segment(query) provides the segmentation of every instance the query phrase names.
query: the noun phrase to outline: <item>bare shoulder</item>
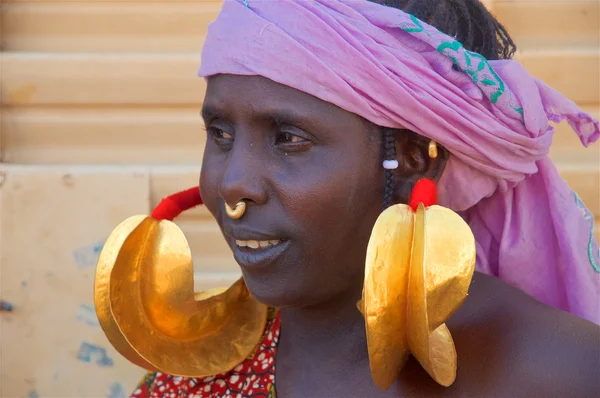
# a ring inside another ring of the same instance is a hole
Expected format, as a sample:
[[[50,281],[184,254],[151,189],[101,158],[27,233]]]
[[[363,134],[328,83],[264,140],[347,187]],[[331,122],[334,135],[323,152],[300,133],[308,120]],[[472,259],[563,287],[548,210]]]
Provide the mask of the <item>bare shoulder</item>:
[[[489,388],[493,388],[498,395],[507,394],[511,396],[598,396],[600,392],[600,327],[576,316],[547,306],[496,278],[476,273],[471,286],[468,299],[448,324],[455,341],[459,359],[459,379],[468,381],[470,391],[490,394]]]

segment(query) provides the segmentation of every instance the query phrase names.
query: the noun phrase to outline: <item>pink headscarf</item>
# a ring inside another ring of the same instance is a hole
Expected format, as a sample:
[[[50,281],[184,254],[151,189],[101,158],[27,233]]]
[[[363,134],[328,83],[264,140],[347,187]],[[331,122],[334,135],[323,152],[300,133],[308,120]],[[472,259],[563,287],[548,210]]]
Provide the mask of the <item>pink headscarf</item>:
[[[466,51],[459,42],[405,12],[365,1],[347,0],[276,1],[272,0],[226,0],[221,13],[211,25],[204,46],[199,76],[206,77],[217,74],[259,75],[318,97],[381,126],[410,129],[443,145],[452,153],[439,185],[440,203],[460,213],[472,228],[477,242],[477,266],[480,271],[497,276],[547,304],[573,313],[600,324],[600,263],[598,246],[593,237],[593,217],[578,197],[564,182],[547,156],[554,131],[548,122],[566,119],[585,146],[599,138],[598,123],[562,95],[532,76],[515,60],[488,61],[478,54]]]

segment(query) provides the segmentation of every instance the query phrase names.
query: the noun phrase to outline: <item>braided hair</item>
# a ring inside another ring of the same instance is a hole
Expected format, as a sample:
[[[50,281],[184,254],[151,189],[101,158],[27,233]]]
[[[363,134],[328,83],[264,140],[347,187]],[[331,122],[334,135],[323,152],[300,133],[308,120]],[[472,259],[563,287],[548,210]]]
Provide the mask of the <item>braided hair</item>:
[[[396,160],[395,139],[395,130],[390,128],[381,128],[382,134],[383,154],[385,160]],[[385,181],[383,201],[383,209],[386,209],[394,204],[395,178],[395,171],[392,169],[385,169]]]
[[[505,28],[488,10],[479,0],[368,0],[372,2],[402,10],[435,27],[439,30],[461,42],[466,49],[480,54],[489,60],[508,59],[512,58],[516,50],[516,46]],[[394,129],[379,127],[382,135],[382,150],[385,161],[396,160],[395,137],[398,131]],[[394,203],[395,184],[395,170],[386,169],[383,202],[383,208],[385,209]]]

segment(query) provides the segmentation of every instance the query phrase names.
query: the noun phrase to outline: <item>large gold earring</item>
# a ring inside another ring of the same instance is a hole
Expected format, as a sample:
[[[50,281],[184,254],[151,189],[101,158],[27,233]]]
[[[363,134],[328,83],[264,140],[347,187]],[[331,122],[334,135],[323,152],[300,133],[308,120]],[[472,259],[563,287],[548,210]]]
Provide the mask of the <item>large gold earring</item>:
[[[197,187],[168,197],[148,216],[133,216],[121,223],[109,236],[100,254],[96,270],[94,290],[96,312],[105,335],[118,352],[131,362],[148,370],[189,377],[203,377],[228,372],[252,354],[258,344],[266,326],[268,307],[260,303],[251,296],[242,277],[228,289],[215,289],[207,292],[195,293],[193,287],[193,266],[190,248],[182,230],[172,221],[179,213],[202,203]]]
[[[450,386],[456,378],[457,358],[453,340],[444,322],[460,307],[466,297],[475,266],[475,239],[467,223],[457,214],[446,208],[436,205],[436,187],[432,180],[423,179],[416,183],[409,205],[399,204],[390,207],[381,213],[374,226],[367,250],[363,292],[358,307],[365,319],[370,368],[374,382],[381,390],[387,390],[397,378],[399,372],[411,353],[434,380],[442,386]]]
[[[246,202],[242,200],[242,201],[237,202],[235,208],[231,208],[225,201],[225,204],[226,214],[232,219],[238,219],[242,217],[246,210]]]

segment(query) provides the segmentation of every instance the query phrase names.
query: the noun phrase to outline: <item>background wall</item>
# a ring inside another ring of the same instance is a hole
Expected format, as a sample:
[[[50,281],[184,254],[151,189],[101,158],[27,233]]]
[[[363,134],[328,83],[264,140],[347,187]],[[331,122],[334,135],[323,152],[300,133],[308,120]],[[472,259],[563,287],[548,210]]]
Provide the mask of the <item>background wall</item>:
[[[93,307],[93,276],[96,259],[105,238],[120,221],[136,213],[146,214],[166,195],[197,184],[204,139],[199,112],[204,89],[203,81],[195,76],[207,24],[217,15],[221,1],[140,1],[130,0],[50,1],[3,0],[0,11],[1,80],[0,183],[0,298],[14,304],[13,312],[0,312],[0,397],[116,397],[128,395],[144,372],[122,359],[111,347],[99,328]],[[519,58],[531,73],[563,92],[598,118],[600,81],[599,47],[600,4],[594,0],[496,0],[487,2],[518,42]],[[238,275],[238,270],[207,211],[196,210],[177,220],[193,247],[197,290],[231,283]],[[565,179],[577,191],[599,220],[600,212],[600,145],[584,150],[568,127],[560,126],[551,153]]]

